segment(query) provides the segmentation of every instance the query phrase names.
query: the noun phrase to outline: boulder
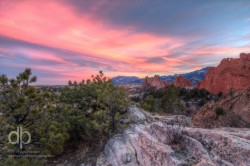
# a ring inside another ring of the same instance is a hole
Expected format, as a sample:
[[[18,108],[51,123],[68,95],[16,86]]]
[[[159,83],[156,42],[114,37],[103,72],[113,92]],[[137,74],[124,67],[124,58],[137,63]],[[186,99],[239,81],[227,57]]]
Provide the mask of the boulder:
[[[135,123],[139,123],[144,124],[146,122],[146,118],[144,114],[141,109],[137,107],[134,105],[130,105],[127,109],[130,121],[130,122]]]

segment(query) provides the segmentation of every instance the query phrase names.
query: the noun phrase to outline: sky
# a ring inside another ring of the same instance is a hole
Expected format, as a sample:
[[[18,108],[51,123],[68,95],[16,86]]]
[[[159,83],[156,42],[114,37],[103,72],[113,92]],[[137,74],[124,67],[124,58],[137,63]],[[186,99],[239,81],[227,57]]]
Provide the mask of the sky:
[[[80,81],[87,78],[101,70],[109,77],[120,76],[132,76],[145,77],[145,76],[178,74],[200,69],[204,67],[218,65],[222,58],[233,57],[238,57],[241,52],[250,52],[250,0],[244,0],[120,0],[0,0],[0,74],[6,74],[11,79],[26,68],[31,68],[34,75],[38,77],[38,84],[46,84],[55,85],[67,84],[68,80]]]

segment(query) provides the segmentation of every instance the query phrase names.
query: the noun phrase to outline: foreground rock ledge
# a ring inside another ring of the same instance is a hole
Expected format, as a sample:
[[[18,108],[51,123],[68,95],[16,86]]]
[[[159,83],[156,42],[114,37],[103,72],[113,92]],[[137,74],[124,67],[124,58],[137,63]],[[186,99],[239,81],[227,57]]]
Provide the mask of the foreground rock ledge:
[[[228,166],[237,165],[247,166],[250,162],[250,130],[246,128],[225,128],[211,129],[191,128],[187,127],[182,130],[182,138],[177,145],[170,144],[171,130],[178,128],[178,124],[170,127],[162,122],[156,122],[141,124],[134,124],[131,128],[126,130],[123,134],[116,136],[109,140],[105,148],[105,157],[106,162],[114,166],[159,166],[190,165],[203,166],[224,165]]]

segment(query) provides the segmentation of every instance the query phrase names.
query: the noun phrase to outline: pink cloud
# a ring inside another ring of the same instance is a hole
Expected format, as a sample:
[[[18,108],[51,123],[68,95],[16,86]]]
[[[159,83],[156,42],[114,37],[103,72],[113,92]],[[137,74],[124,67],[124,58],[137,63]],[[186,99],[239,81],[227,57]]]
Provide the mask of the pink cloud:
[[[34,43],[46,45],[81,52],[84,54],[89,54],[96,58],[100,57],[122,62],[125,62],[131,65],[135,65],[139,62],[142,69],[140,71],[146,71],[151,70],[152,72],[159,71],[167,68],[162,66],[152,66],[154,65],[145,66],[142,61],[137,58],[142,57],[149,57],[167,54],[169,50],[182,45],[181,40],[179,43],[176,39],[156,36],[151,34],[143,33],[131,34],[131,28],[127,27],[120,29],[115,29],[96,20],[92,20],[86,14],[80,17],[72,12],[71,9],[55,1],[50,1],[46,4],[39,1],[26,1],[22,3],[20,2],[13,4],[9,2],[6,3],[11,6],[12,10],[1,10],[0,14],[1,20],[1,27],[0,34],[5,35],[26,41]],[[37,59],[39,58],[63,62],[59,57],[46,54],[41,55],[38,53],[27,54],[27,55]],[[164,48],[163,46],[168,43],[173,43],[170,48]],[[131,67],[130,66],[123,69],[125,70]]]
[[[50,1],[47,3],[42,3],[42,1],[26,1],[22,3],[12,4],[11,8],[14,10],[1,10],[1,27],[0,34],[6,35],[20,39],[46,45],[63,48],[89,53],[100,54],[99,56],[107,56],[115,59],[118,55],[122,60],[122,58],[126,59],[127,53],[133,54],[151,54],[153,50],[159,53],[163,53],[164,49],[159,48],[164,44],[175,41],[175,39],[160,37],[144,33],[140,34],[131,34],[131,28],[126,27],[123,29],[115,29],[96,20],[92,20],[87,14],[80,17],[72,12],[71,9],[55,1]]]
[[[73,63],[64,59],[57,55],[49,54],[45,52],[36,52],[26,51],[22,51],[23,54],[27,57],[34,60],[44,60],[53,62],[57,63],[61,65],[76,66],[78,65],[75,63]]]
[[[64,57],[51,51],[44,51],[27,48],[16,48],[12,51],[0,47],[0,51],[9,55],[13,54],[17,52],[21,53],[26,57],[34,61],[47,61],[57,63],[57,66],[41,65],[31,65],[27,66],[20,64],[15,64],[14,60],[11,65],[15,67],[30,67],[39,70],[55,73],[62,73],[63,77],[56,80],[64,80],[73,79],[80,80],[98,72],[98,70],[107,70],[109,76],[124,75],[135,75],[139,76],[152,75],[156,73],[171,73],[184,71],[180,67],[175,66],[188,65],[192,69],[199,69],[201,65],[194,62],[188,62],[187,58],[194,58],[204,54],[236,54],[248,48],[238,48],[230,47],[226,48],[210,47],[205,47],[185,52],[185,49],[181,58],[166,58],[170,54],[176,49],[186,45],[189,41],[185,38],[165,36],[161,36],[146,32],[135,32],[134,27],[127,26],[120,28],[114,27],[106,22],[90,16],[87,12],[80,15],[75,12],[73,8],[57,1],[36,1],[32,0],[18,1],[7,1],[2,1],[0,8],[0,34],[12,38],[32,43],[55,48],[67,50],[80,54],[70,54]],[[165,61],[161,63],[149,63],[144,59],[151,58],[156,58],[161,56]],[[86,62],[85,66],[79,66],[80,62]],[[94,62],[95,66],[91,67],[91,64],[86,64],[88,62]],[[101,2],[95,6],[102,5],[102,0]],[[191,40],[196,40],[196,37]],[[96,10],[95,8],[90,10]],[[50,78],[44,78],[45,80]]]

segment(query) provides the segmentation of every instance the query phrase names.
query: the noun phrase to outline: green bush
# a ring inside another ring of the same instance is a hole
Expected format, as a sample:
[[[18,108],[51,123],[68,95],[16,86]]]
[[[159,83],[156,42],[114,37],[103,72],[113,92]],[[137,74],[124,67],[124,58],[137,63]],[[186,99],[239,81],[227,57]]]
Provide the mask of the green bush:
[[[204,106],[206,103],[207,102],[203,99],[201,99],[198,104],[200,107]]]
[[[193,88],[195,89],[190,89],[180,88],[179,98],[180,97],[184,97],[185,100],[196,99],[201,99],[206,100],[208,97],[210,93],[207,90],[203,89]]]
[[[217,117],[223,115],[225,114],[223,113],[225,113],[223,108],[221,107],[216,108],[215,110]]]
[[[174,87],[174,85],[169,86],[171,87],[167,87],[164,89],[151,91],[147,94],[145,96],[141,104],[144,109],[151,112],[166,113],[175,113],[179,114],[182,109],[183,108],[180,102],[179,95],[180,92],[178,88]]]
[[[144,100],[142,104],[142,108],[150,112],[157,112],[156,104],[156,100],[152,95],[148,95],[150,96],[147,96]]]
[[[219,98],[223,96],[223,93],[221,92],[219,92],[218,95]]]
[[[16,130],[17,126],[21,126],[26,130],[30,132],[32,136],[32,143],[25,145],[25,151],[39,151],[43,154],[48,155],[56,155],[64,152],[64,148],[68,141],[82,140],[91,147],[93,141],[100,143],[99,146],[102,147],[109,136],[111,136],[118,131],[118,121],[126,116],[126,108],[129,103],[128,95],[126,89],[114,85],[102,72],[88,80],[84,80],[80,82],[72,81],[65,87],[58,91],[54,90],[37,88],[29,84],[36,82],[37,78],[32,76],[31,69],[27,69],[21,73],[14,79],[9,79],[4,75],[0,75],[0,105],[2,116],[0,116],[1,125],[0,129],[1,133],[8,133],[11,131]],[[4,143],[0,145],[0,149],[4,152],[12,151],[20,152],[19,147],[9,145],[5,135],[0,135],[0,141]],[[12,163],[13,166],[18,160],[14,158],[11,160],[7,158],[0,158],[1,163]],[[29,164],[25,157],[19,161],[25,165]],[[31,160],[28,162],[35,162],[35,160]]]
[[[178,87],[177,89],[174,85],[170,85],[172,86],[166,88],[165,93],[162,99],[161,100],[161,107],[163,111],[163,112],[170,113],[179,114],[182,109],[183,108],[180,102],[179,96],[179,92]]]

